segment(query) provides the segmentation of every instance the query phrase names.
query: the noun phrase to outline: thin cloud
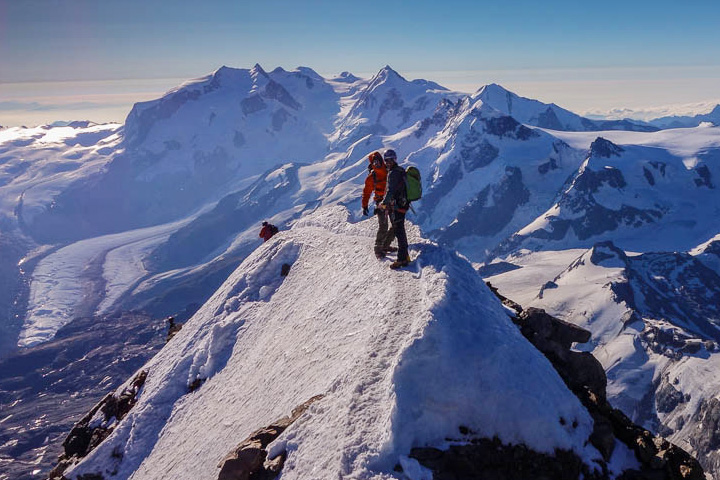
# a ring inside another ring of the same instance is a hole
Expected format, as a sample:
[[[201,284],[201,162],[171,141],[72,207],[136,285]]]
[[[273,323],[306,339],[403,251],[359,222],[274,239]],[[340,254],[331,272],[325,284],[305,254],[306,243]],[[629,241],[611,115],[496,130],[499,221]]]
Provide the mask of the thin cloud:
[[[657,118],[673,116],[693,116],[710,113],[717,105],[720,105],[720,98],[712,101],[679,104],[675,104],[636,108],[615,108],[607,110],[594,109],[582,113],[590,118],[619,119],[629,118],[648,121]]]
[[[102,109],[120,106],[120,104],[110,103],[81,102],[65,103],[58,103],[54,104],[50,103],[7,101],[2,101],[0,104],[0,111],[20,111],[41,112],[45,111],[80,110],[85,110]]]

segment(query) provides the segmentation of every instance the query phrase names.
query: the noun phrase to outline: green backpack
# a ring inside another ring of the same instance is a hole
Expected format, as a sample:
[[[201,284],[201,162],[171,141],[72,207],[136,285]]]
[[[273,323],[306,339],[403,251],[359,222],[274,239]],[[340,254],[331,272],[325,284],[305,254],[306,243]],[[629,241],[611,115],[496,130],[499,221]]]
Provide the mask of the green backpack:
[[[414,166],[409,166],[406,170],[406,189],[407,199],[410,203],[412,201],[419,200],[422,196],[422,190],[421,177],[420,172],[418,168]]]

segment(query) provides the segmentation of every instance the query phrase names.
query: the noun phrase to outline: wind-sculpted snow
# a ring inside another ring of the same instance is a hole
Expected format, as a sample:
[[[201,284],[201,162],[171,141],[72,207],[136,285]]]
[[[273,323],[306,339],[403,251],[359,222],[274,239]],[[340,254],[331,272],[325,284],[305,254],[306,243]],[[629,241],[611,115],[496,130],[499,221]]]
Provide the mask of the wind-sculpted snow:
[[[412,446],[440,445],[462,424],[488,438],[497,435],[503,442],[522,443],[537,451],[551,453],[556,448],[572,449],[589,463],[600,454],[586,445],[593,421],[545,358],[524,339],[470,264],[453,253],[411,235],[411,250],[417,258],[415,270],[392,271],[371,256],[374,222],[348,223],[344,208],[323,209],[277,235],[250,255],[172,341],[143,368],[150,373],[135,406],[110,436],[66,477],[74,479],[85,473],[115,472],[114,478],[216,478],[218,461],[249,433],[279,417],[318,393],[326,396],[315,404],[270,447],[270,451],[288,450],[282,478],[401,478],[393,469],[397,463],[413,464],[406,456]],[[286,278],[279,275],[283,264],[292,265]]]

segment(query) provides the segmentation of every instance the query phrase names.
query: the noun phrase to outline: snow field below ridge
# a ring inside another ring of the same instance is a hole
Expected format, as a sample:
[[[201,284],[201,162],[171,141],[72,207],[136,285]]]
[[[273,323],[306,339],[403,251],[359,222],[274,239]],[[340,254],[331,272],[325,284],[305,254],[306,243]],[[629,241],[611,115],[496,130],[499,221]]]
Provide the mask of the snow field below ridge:
[[[410,466],[415,462],[405,457],[413,446],[445,444],[446,438],[460,438],[458,427],[463,424],[481,436],[498,435],[504,442],[523,443],[536,450],[551,453],[556,448],[574,449],[589,463],[600,454],[584,444],[592,429],[592,420],[574,395],[569,392],[548,361],[524,339],[467,261],[419,238],[411,228],[411,256],[417,256],[417,267],[393,272],[371,255],[376,223],[372,219],[354,224],[347,223],[348,212],[341,207],[322,209],[298,222],[290,231],[282,232],[253,252],[167,346],[143,368],[150,372],[137,403],[108,439],[69,474],[70,479],[89,472],[117,471],[116,479],[217,478],[217,463],[250,433],[273,422],[315,395],[324,394],[325,398],[316,403],[271,446],[273,452],[286,448],[289,455],[282,474],[284,479],[331,478],[399,478],[392,468],[400,461]],[[188,394],[188,384],[197,378],[206,379],[199,389]],[[280,269],[283,263],[293,264],[288,277],[280,277]]]
[[[27,313],[17,344],[22,347],[35,345],[51,339],[60,328],[78,316],[94,314],[96,307],[99,313],[104,313],[124,292],[146,274],[141,258],[179,228],[190,221],[192,217],[177,222],[84,240],[70,244],[43,258],[32,272]]]

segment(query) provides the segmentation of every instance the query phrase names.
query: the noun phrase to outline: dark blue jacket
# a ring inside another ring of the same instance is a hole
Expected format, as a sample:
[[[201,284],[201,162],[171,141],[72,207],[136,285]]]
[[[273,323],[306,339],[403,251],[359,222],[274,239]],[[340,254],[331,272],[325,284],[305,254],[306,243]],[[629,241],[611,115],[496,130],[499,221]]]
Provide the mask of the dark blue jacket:
[[[408,207],[407,194],[405,180],[405,169],[396,164],[388,173],[387,188],[387,192],[383,200],[382,204],[402,211],[406,211]]]

